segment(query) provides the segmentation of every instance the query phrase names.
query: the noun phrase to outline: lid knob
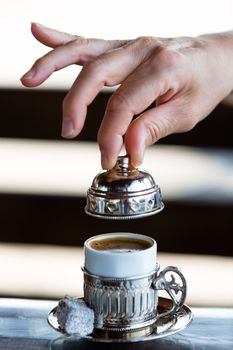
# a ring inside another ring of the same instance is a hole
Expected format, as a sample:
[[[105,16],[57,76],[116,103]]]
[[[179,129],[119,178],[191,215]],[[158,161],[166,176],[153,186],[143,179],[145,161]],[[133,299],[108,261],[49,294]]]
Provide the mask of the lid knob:
[[[110,170],[97,174],[87,192],[87,204],[85,208],[86,213],[92,216],[105,219],[127,219],[140,218],[155,214],[161,211],[164,207],[161,197],[161,193],[159,188],[150,174],[146,171],[135,168],[131,165],[129,157],[127,156],[119,156],[116,165]]]

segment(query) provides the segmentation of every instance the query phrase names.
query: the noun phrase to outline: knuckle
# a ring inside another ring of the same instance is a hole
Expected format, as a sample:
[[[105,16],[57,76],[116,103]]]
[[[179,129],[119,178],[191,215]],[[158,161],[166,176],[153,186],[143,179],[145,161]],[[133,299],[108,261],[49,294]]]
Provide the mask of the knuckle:
[[[87,38],[80,36],[75,36],[75,39],[73,41],[75,45],[79,47],[82,46],[87,46],[89,44],[90,40]]]
[[[141,36],[137,38],[136,41],[139,45],[139,46],[143,48],[145,47],[154,45],[157,40],[154,37],[150,36]]]
[[[109,111],[122,110],[131,110],[130,104],[128,99],[123,93],[117,92],[118,93],[114,93],[109,99],[108,104],[108,109]]]
[[[57,62],[53,60],[51,56],[50,57],[50,52],[41,57],[36,60],[34,66],[38,67],[40,69],[44,69],[42,68],[46,66],[46,68],[50,70],[50,72],[54,72],[58,70],[59,70],[59,64],[57,64]]]
[[[145,127],[149,136],[150,144],[152,144],[156,142],[161,138],[165,137],[175,132],[176,127],[175,123],[176,125],[175,119],[164,115],[163,118],[157,118],[153,119],[148,122],[146,122]]]
[[[163,48],[160,53],[161,57],[162,60],[167,63],[168,66],[176,66],[179,62],[181,58],[181,54],[177,51],[167,48]]]
[[[89,72],[91,75],[96,77],[98,81],[99,80],[103,80],[104,73],[105,71],[104,66],[105,66],[102,58],[98,57],[93,61],[92,61],[86,65],[85,64],[84,70]]]
[[[157,46],[159,41],[156,37],[148,36],[140,36],[133,40],[127,45],[124,47],[127,51],[128,48],[130,48],[135,58],[140,62],[146,60],[149,56],[150,58],[151,51]]]
[[[47,55],[43,56],[39,58],[35,61],[34,65],[38,67],[40,66],[44,66],[42,65],[46,64],[47,60]]]
[[[159,140],[161,133],[161,129],[158,123],[155,122],[157,121],[153,121],[145,124],[145,127],[149,136],[150,144],[154,144],[155,143]]]
[[[152,60],[157,67],[159,65],[166,68],[167,69],[175,69],[180,65],[181,59],[181,54],[178,52],[169,48],[160,46],[160,47],[155,49],[152,56]]]

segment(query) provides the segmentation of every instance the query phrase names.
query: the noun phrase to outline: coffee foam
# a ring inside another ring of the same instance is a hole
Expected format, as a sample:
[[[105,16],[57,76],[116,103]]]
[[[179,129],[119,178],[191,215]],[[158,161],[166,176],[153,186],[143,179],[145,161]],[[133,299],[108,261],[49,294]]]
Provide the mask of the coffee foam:
[[[94,240],[89,243],[92,249],[100,251],[105,251],[107,250],[121,253],[122,252],[130,252],[144,250],[150,247],[151,247],[151,243],[145,240],[137,239],[139,238],[125,237],[114,237],[110,238],[106,238],[95,240]]]
[[[105,249],[114,253],[120,253],[118,254],[123,253],[132,253],[136,251],[140,251],[143,249],[132,249],[128,248],[128,249],[126,248],[116,249],[112,248],[114,249]]]

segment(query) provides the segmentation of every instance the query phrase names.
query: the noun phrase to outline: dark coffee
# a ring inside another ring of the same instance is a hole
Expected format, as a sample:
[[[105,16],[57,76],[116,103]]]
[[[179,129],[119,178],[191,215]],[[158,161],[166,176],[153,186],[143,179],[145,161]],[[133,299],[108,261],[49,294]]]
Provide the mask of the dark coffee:
[[[113,238],[109,238],[91,241],[90,244],[91,248],[102,251],[105,250],[112,250],[122,252],[128,251],[143,250],[150,248],[152,246],[152,242],[150,242],[146,240],[142,240],[137,238],[127,237],[111,237]]]

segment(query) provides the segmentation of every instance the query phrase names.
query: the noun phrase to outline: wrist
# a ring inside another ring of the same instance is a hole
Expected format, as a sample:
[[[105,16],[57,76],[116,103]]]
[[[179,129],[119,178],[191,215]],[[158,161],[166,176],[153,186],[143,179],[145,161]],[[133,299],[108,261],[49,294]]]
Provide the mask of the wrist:
[[[209,59],[212,63],[215,70],[215,73],[220,75],[225,87],[226,93],[224,97],[228,95],[233,92],[233,31],[226,32],[210,34],[203,35],[198,37],[209,54]]]

